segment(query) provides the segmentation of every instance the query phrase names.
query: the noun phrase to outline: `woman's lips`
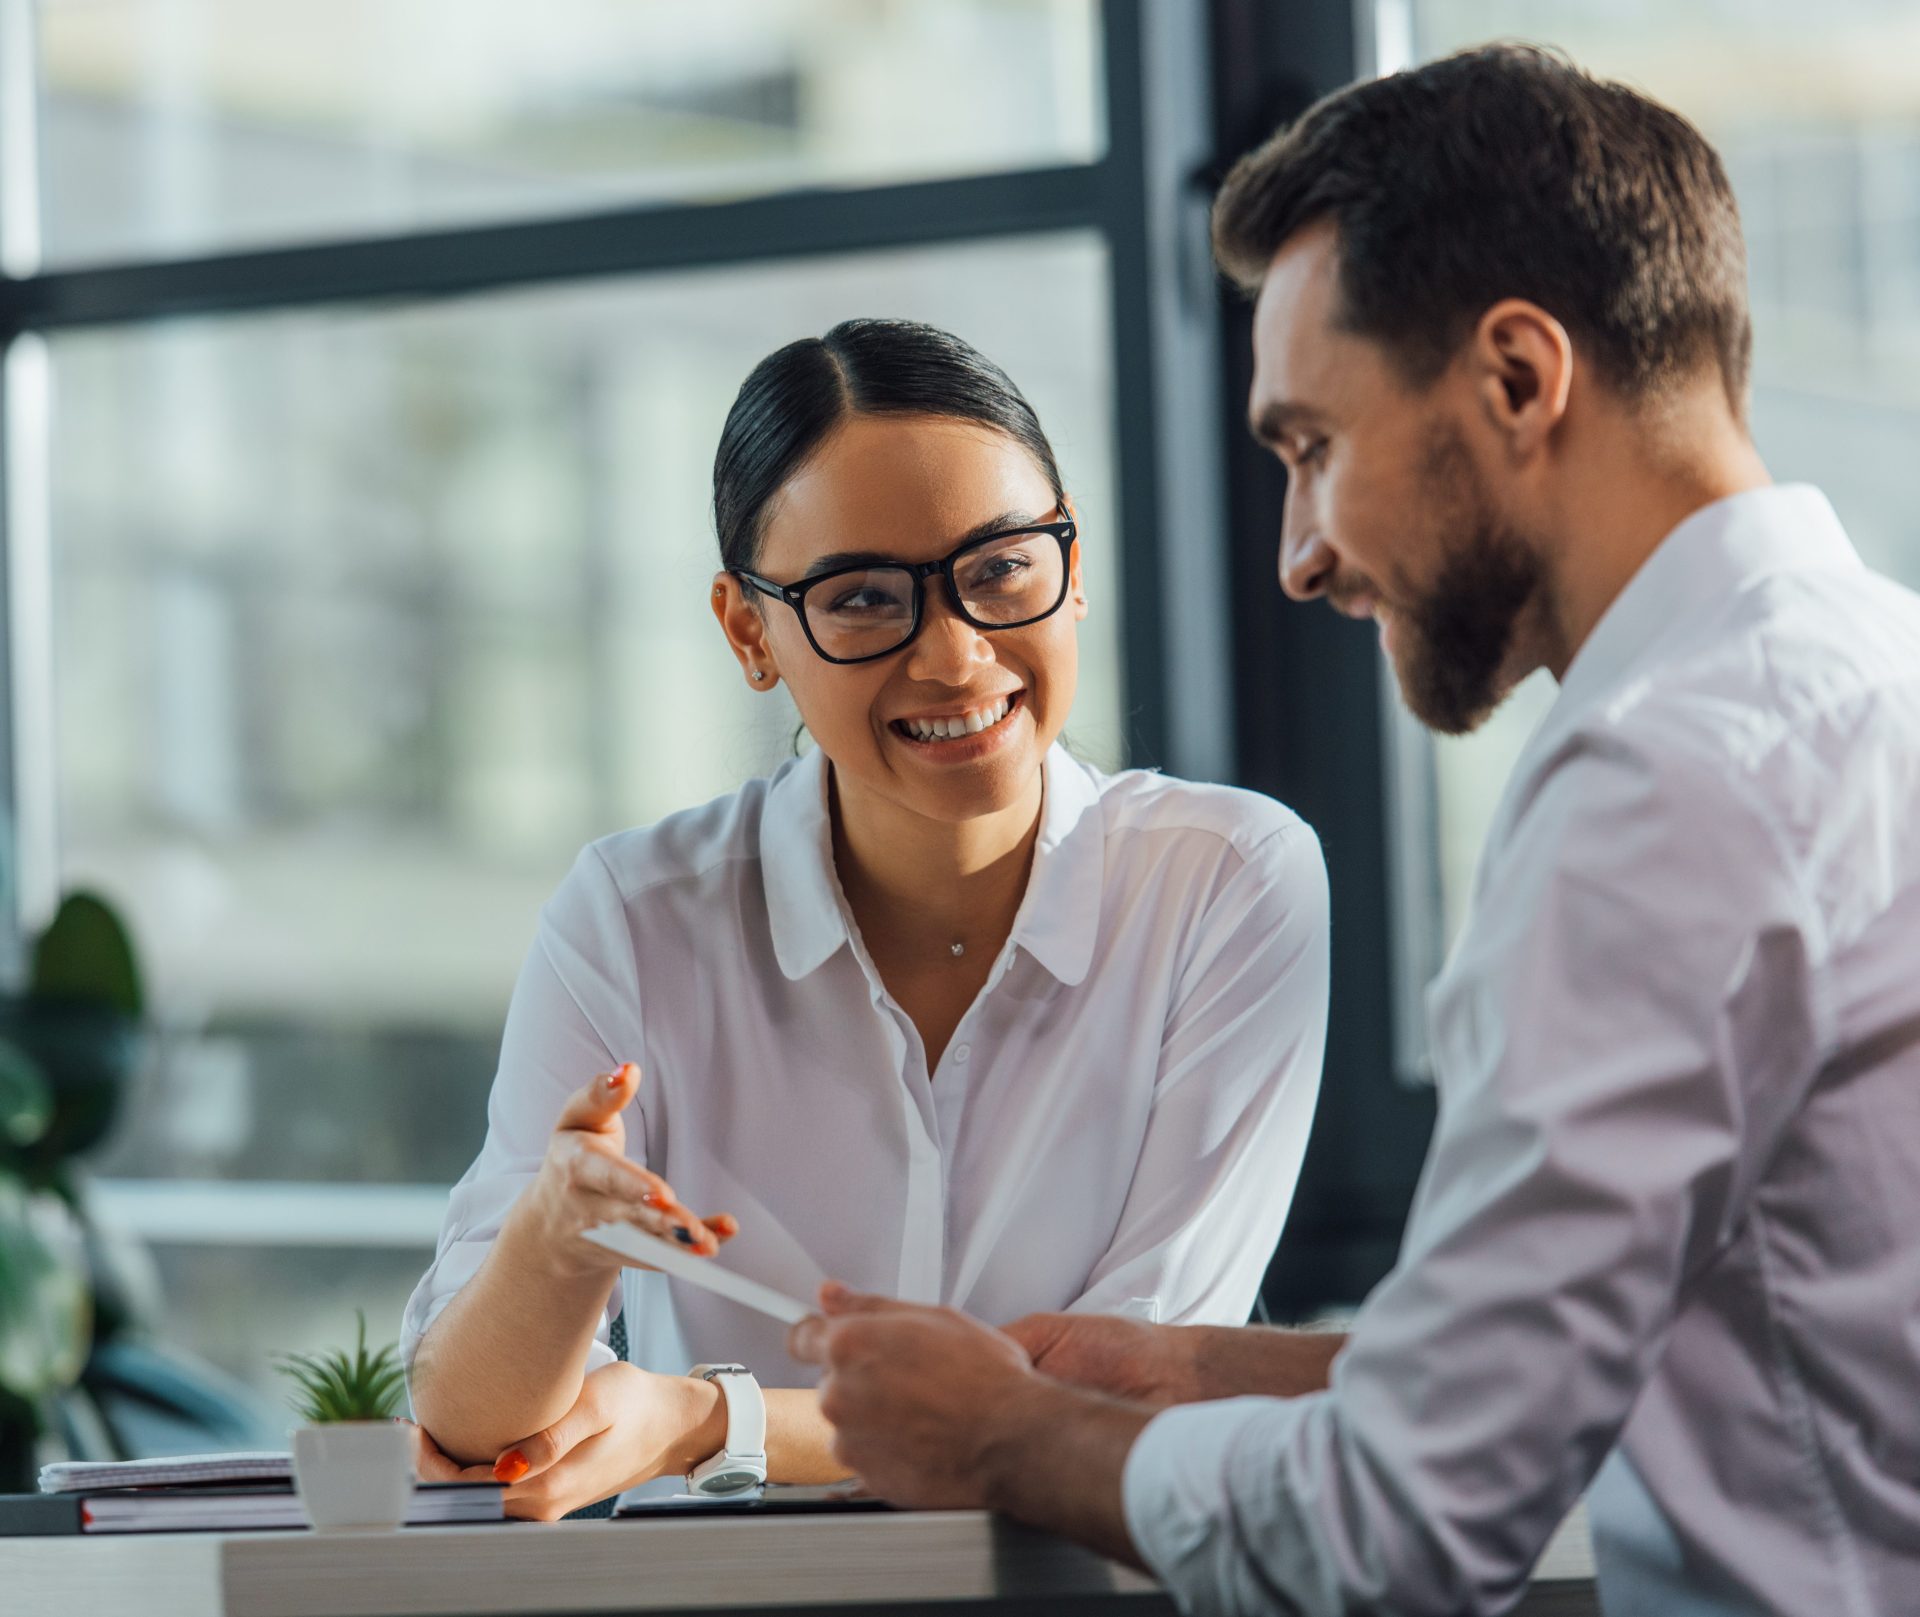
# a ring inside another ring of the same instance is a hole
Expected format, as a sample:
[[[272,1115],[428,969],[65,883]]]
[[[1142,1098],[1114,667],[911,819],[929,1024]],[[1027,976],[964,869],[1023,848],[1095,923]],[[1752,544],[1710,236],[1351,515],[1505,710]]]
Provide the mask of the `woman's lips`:
[[[889,732],[916,755],[934,762],[968,762],[987,755],[1006,742],[1025,707],[1025,691],[1012,694],[1005,717],[979,731],[939,740],[922,740],[906,729],[903,721],[895,721],[888,725]]]

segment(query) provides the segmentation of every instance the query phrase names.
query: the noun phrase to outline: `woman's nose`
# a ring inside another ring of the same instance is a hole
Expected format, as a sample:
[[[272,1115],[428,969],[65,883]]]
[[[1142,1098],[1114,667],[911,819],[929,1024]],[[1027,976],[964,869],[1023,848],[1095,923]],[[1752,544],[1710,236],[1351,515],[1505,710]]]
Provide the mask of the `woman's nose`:
[[[931,589],[925,607],[926,619],[910,647],[907,672],[911,678],[953,685],[963,684],[979,666],[995,662],[995,656],[984,632],[963,619]]]

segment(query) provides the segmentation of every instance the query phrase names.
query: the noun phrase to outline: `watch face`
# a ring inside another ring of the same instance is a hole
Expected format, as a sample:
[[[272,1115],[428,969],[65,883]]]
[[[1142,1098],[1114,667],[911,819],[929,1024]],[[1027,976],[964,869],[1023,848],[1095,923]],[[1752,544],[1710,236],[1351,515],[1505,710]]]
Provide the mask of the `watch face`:
[[[743,1470],[717,1473],[705,1479],[702,1485],[705,1491],[711,1493],[733,1493],[760,1486],[761,1480],[757,1475]]]

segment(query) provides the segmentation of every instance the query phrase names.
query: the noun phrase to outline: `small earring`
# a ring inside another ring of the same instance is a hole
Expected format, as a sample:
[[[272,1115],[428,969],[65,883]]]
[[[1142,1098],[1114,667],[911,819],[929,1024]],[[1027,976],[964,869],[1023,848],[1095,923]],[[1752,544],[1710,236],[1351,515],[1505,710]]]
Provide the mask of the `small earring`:
[[[751,678],[756,682],[764,680],[767,676],[763,671],[755,669],[751,673]]]

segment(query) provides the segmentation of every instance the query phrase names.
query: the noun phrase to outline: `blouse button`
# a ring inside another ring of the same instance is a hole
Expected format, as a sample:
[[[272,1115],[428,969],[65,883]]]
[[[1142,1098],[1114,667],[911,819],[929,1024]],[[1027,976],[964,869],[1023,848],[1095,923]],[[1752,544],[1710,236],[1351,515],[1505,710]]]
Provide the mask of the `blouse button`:
[[[954,1047],[953,1058],[956,1065],[965,1065],[970,1057],[970,1044],[962,1043]]]

